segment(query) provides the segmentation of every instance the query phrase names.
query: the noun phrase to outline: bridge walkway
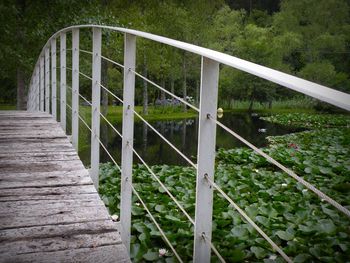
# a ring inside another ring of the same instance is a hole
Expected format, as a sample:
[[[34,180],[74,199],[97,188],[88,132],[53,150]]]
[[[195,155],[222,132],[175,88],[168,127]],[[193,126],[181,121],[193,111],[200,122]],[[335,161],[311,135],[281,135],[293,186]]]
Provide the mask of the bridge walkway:
[[[0,111],[0,245],[0,262],[130,262],[125,246],[122,244],[117,223],[112,221],[92,182],[88,172],[83,165],[71,143],[58,123],[48,114],[40,112],[33,113],[24,111]]]

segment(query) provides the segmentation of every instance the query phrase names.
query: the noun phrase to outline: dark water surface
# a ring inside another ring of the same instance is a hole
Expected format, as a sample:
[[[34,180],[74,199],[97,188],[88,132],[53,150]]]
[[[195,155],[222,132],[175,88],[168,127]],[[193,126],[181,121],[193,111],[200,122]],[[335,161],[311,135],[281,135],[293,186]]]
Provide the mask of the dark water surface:
[[[225,113],[223,117],[220,121],[257,147],[263,147],[267,145],[266,136],[282,135],[298,131],[300,131],[300,129],[270,123],[259,119],[259,117],[248,113]],[[134,148],[149,165],[160,164],[186,165],[188,163],[154,132],[145,124],[141,122],[136,122],[134,128]],[[196,163],[198,132],[198,118],[169,121],[155,121],[151,123],[157,130],[171,142],[182,152],[194,162]],[[101,140],[105,144],[119,165],[121,161],[121,140],[117,134],[106,124],[101,121]],[[216,142],[217,148],[231,148],[245,146],[240,142],[221,128],[217,126],[217,131]],[[86,148],[78,153],[85,165],[90,165],[90,147],[84,147]],[[100,162],[106,162],[112,161],[101,146],[100,151]],[[116,123],[115,126],[121,132],[121,123]],[[134,154],[134,162],[140,162],[136,156]],[[262,132],[258,129],[266,129],[266,132]]]

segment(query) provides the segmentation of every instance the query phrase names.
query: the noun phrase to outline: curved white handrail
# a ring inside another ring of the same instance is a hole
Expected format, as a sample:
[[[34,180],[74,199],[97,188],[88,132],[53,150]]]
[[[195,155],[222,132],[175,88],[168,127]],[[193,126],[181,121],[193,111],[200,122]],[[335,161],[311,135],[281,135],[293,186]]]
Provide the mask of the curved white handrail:
[[[289,74],[260,65],[226,54],[206,48],[161,36],[136,30],[129,29],[118,27],[99,25],[78,25],[65,28],[52,35],[44,46],[43,50],[49,45],[50,41],[61,33],[81,28],[96,28],[107,29],[118,32],[125,33],[141,37],[171,46],[199,55],[254,75],[288,88],[312,97],[350,111],[350,94],[335,90],[319,84],[296,77]]]

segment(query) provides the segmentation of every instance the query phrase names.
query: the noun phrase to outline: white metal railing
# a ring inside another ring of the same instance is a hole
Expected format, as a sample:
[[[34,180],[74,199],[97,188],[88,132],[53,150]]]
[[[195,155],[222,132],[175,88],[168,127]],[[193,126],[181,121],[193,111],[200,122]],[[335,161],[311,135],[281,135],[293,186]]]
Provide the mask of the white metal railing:
[[[33,71],[28,96],[28,103],[27,107],[29,111],[44,111],[50,113],[57,119],[57,99],[60,104],[60,121],[62,128],[66,132],[66,106],[72,111],[72,143],[77,150],[78,148],[79,120],[91,131],[91,169],[90,174],[97,189],[98,186],[99,160],[99,146],[103,148],[121,173],[121,203],[120,208],[121,236],[126,248],[130,251],[131,212],[132,192],[136,195],[179,262],[183,261],[172,245],[132,184],[132,167],[134,155],[142,162],[149,172],[194,226],[194,251],[193,256],[194,262],[209,262],[211,249],[221,262],[226,262],[211,242],[212,226],[213,190],[217,190],[266,241],[288,262],[293,262],[279,246],[270,239],[264,232],[214,181],[214,171],[216,127],[220,127],[262,156],[350,218],[350,211],[325,194],[234,132],[216,119],[219,70],[219,65],[224,64],[268,80],[288,88],[321,100],[350,111],[350,95],[336,90],[225,54],[198,46],[143,32],[123,28],[94,25],[81,25],[66,28],[59,31],[52,36],[44,46]],[[200,99],[200,108],[196,107],[135,71],[136,59],[136,37],[141,37],[197,54],[202,57]],[[141,116],[134,109],[135,76],[139,77],[198,112],[199,116],[198,155],[196,164],[180,151]],[[133,147],[134,114],[143,121],[192,166],[197,169],[195,220],[191,217]],[[101,54],[102,34],[102,29],[110,30],[124,33],[125,37],[124,48],[124,65],[114,61]],[[124,69],[123,100],[117,96],[106,87],[101,84],[101,59],[108,61]],[[100,111],[100,96],[101,88],[120,101],[123,105],[123,121],[122,132],[117,130]],[[117,163],[100,139],[100,117],[102,117],[122,139],[122,155],[121,166]],[[80,49],[79,44],[79,30],[84,28],[92,29],[92,51]],[[92,55],[92,77],[80,72],[79,67],[79,52]],[[84,77],[92,82],[92,103],[79,93],[79,76]],[[91,107],[91,128],[79,114],[79,97],[86,101]],[[56,38],[60,38],[60,99],[57,98]],[[72,88],[66,84],[66,70],[72,70]],[[72,69],[66,66],[67,50],[72,51]],[[66,48],[66,34],[72,32],[72,49]],[[66,89],[71,89],[71,106],[67,102]]]

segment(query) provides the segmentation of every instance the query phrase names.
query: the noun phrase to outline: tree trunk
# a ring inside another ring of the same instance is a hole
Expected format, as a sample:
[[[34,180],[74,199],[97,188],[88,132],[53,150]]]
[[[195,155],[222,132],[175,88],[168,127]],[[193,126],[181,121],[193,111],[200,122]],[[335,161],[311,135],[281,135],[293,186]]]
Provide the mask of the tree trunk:
[[[25,87],[24,74],[22,70],[18,68],[17,69],[17,110],[25,110],[25,97],[24,99],[25,93]]]
[[[172,72],[170,81],[171,89],[171,93],[174,94],[175,94],[175,89],[174,91],[175,87],[175,82],[174,77]]]
[[[183,99],[186,100],[187,94],[187,75],[186,68],[185,53],[183,56],[183,63],[182,67],[183,73]],[[183,111],[186,112],[187,112],[187,108],[185,104],[183,104]]]
[[[253,93],[250,98],[250,102],[249,106],[248,111],[252,111],[253,107],[254,99]]]
[[[248,111],[252,111],[253,107],[253,105],[254,101],[252,97],[251,98],[249,106]]]
[[[101,64],[101,84],[105,87],[107,88],[108,76],[108,64],[106,60],[102,59]],[[102,87],[102,114],[105,116],[107,116],[108,110],[108,92],[104,89]]]
[[[196,82],[196,95],[195,102],[197,107],[199,106],[199,102],[200,90],[200,84],[198,80]]]
[[[143,80],[143,113],[144,115],[148,115],[148,82],[145,80]],[[147,59],[145,53],[144,55],[144,63],[143,74],[146,79],[148,76]]]
[[[165,103],[166,99],[166,96],[164,91],[161,91],[161,99],[162,103]],[[165,79],[163,75],[161,82],[161,87],[165,89]]]

